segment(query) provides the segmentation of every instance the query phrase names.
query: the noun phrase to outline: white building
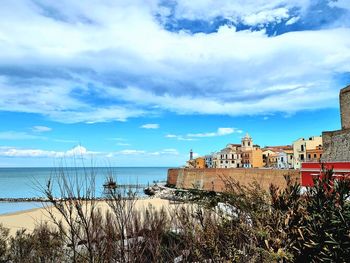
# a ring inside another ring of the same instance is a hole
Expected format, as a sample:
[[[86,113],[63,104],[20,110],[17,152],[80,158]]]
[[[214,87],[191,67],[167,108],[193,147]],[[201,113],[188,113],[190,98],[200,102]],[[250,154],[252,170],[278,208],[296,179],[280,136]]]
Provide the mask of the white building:
[[[242,167],[242,156],[240,152],[240,149],[241,145],[239,144],[228,144],[226,147],[216,154],[216,158],[215,165],[216,168],[237,168]]]
[[[205,160],[206,167],[209,168],[213,168],[215,167],[214,162],[214,154],[212,154],[204,156]]]
[[[280,169],[289,169],[293,168],[293,150],[286,150],[278,153],[277,162],[277,167]]]
[[[312,150],[317,148],[315,147],[321,146],[323,145],[322,138],[321,136],[314,136],[306,139],[305,138],[301,138],[293,142],[293,165],[294,169],[300,169],[301,167],[301,163],[305,161],[306,159],[306,150]]]

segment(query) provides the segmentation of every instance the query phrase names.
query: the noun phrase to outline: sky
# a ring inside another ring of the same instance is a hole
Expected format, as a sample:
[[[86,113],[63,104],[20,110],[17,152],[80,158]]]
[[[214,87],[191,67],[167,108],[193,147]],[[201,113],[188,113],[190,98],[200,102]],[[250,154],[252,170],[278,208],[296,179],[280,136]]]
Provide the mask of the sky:
[[[301,137],[321,135],[322,131],[340,129],[339,104],[338,98],[340,89],[350,84],[350,1],[346,0],[158,0],[76,0],[12,0],[1,2],[0,15],[0,167],[56,166],[60,161],[79,157],[98,166],[181,166],[188,158],[190,148],[199,156],[223,149],[227,143],[238,143],[248,131],[257,145],[286,145]]]

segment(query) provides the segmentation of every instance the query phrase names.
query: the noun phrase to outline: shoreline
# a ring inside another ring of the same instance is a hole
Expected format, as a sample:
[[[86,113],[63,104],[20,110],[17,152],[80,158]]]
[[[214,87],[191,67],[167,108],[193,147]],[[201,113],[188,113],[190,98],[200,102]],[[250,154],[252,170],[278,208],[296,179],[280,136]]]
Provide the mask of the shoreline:
[[[4,227],[10,229],[10,235],[14,235],[18,229],[26,229],[31,232],[38,224],[48,222],[50,225],[50,218],[47,213],[46,209],[44,207],[38,208],[27,209],[11,213],[1,214],[0,217],[0,224]],[[157,210],[163,208],[168,209],[171,205],[170,201],[166,199],[156,198],[148,198],[146,199],[138,199],[135,204],[135,209],[141,211],[149,207],[150,205]],[[98,205],[102,212],[109,209],[108,204],[101,200]],[[55,212],[55,215],[59,216],[59,212]]]
[[[32,212],[36,212],[34,211],[44,209],[44,207],[37,207],[39,208],[34,208],[22,210],[14,212],[2,213],[0,214],[0,218],[3,217],[9,216],[13,216],[20,215]]]

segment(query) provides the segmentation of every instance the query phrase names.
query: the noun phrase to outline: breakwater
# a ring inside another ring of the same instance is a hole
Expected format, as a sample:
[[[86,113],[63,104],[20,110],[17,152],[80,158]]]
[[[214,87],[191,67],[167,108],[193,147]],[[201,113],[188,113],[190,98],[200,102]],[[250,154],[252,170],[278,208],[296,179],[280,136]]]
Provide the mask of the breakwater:
[[[257,182],[263,190],[268,190],[272,183],[280,188],[286,188],[286,183],[285,176],[288,175],[294,181],[300,182],[300,170],[276,169],[272,169],[254,168],[250,169],[230,168],[218,168],[198,169],[176,168],[174,169],[168,169],[167,184],[174,186],[179,189],[191,189],[196,188],[202,190],[221,192],[225,189],[225,180],[229,180],[232,179],[237,181],[243,185],[248,185]]]

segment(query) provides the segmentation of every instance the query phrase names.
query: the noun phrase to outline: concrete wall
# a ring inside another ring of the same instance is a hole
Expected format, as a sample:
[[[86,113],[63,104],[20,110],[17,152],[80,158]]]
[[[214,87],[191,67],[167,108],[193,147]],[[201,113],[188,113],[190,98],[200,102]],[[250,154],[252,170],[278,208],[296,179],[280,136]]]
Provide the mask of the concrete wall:
[[[219,192],[225,190],[225,185],[223,179],[228,178],[232,178],[238,181],[243,185],[247,185],[255,181],[259,183],[263,189],[268,190],[271,183],[283,189],[286,185],[284,175],[290,175],[293,180],[300,182],[300,172],[296,170],[261,169],[246,169],[230,168],[226,169],[222,168],[202,169],[184,169],[181,168],[177,169],[168,169],[168,184],[176,185],[177,188],[187,189],[196,188],[204,190],[213,190]]]
[[[340,103],[341,117],[342,129],[350,129],[350,86],[347,86],[347,87],[341,90],[340,93]]]

